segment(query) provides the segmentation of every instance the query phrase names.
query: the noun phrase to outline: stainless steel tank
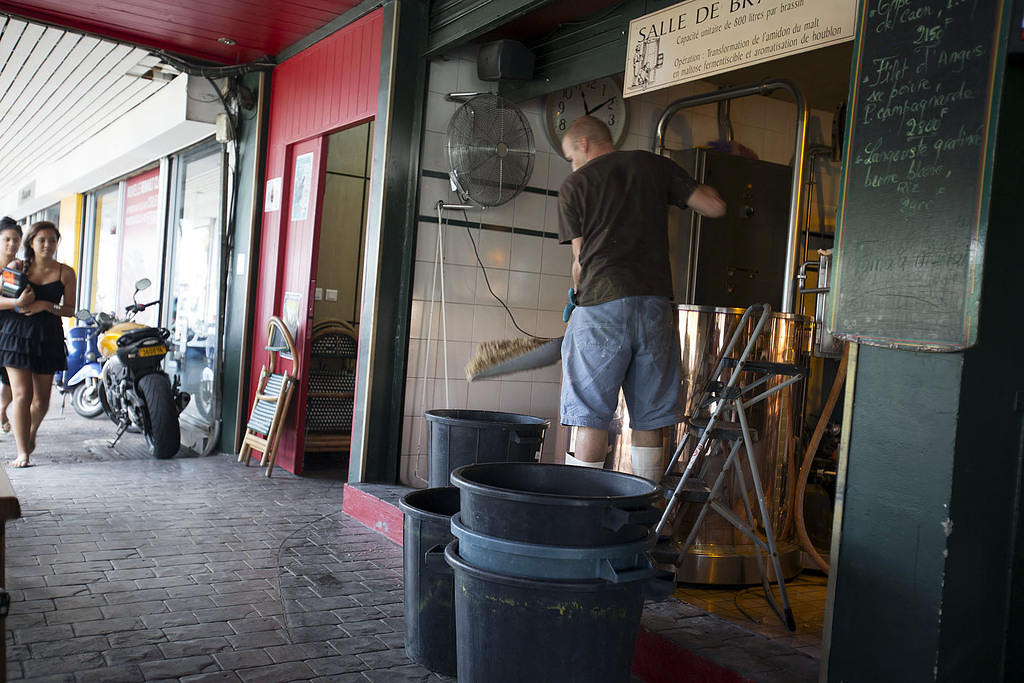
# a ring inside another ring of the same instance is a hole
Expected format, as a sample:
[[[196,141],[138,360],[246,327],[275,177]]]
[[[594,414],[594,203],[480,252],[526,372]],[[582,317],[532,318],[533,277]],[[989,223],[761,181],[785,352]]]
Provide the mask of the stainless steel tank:
[[[789,578],[800,572],[801,553],[795,541],[792,501],[796,480],[797,448],[802,422],[804,384],[801,380],[747,409],[748,422],[756,433],[755,456],[785,577]],[[713,511],[709,511],[677,573],[677,581],[687,583],[728,584],[750,584],[760,582],[753,546],[749,539]],[[744,309],[681,305],[678,309],[682,370],[682,391],[687,416],[698,413],[695,405]],[[812,335],[811,320],[803,315],[774,313],[767,324],[750,359],[808,367]],[[619,419],[612,429],[611,468],[630,473],[629,419],[620,393]],[[672,519],[672,538],[680,547],[692,527],[699,505],[691,503]],[[742,498],[734,470],[718,498],[741,516],[745,516]],[[710,487],[720,471],[725,455],[712,459],[704,478]],[[736,357],[753,332],[757,317],[752,315],[734,353]],[[666,442],[667,459],[682,436],[684,428],[681,424]],[[752,509],[758,510],[749,476],[746,481]],[[779,384],[787,378],[777,375],[757,392]],[[754,374],[747,372],[740,380],[740,386],[753,382]],[[690,455],[687,451],[681,458],[677,470],[681,473]],[[722,380],[727,381],[731,370],[726,369]],[[687,450],[698,441],[691,437]],[[664,485],[674,486],[674,481],[667,479]],[[744,460],[742,471],[749,472]],[[722,416],[730,421],[736,416]]]

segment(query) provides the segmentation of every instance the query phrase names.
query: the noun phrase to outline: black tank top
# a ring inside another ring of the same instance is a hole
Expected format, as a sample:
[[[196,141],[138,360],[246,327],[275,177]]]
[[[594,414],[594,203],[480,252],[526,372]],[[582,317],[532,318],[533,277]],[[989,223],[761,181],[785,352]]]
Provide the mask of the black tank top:
[[[59,303],[64,294],[64,286],[61,278],[63,270],[63,264],[60,265],[58,280],[43,284],[38,284],[28,281],[33,289],[37,300],[42,300],[54,303]]]

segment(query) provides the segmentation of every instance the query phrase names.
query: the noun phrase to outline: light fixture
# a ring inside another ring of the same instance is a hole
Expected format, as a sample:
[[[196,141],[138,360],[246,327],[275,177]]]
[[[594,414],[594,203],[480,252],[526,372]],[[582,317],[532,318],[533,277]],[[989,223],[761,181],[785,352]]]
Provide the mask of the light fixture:
[[[218,42],[224,45],[229,46],[235,46],[237,41],[233,39],[225,36],[221,36],[223,37],[218,38]]]

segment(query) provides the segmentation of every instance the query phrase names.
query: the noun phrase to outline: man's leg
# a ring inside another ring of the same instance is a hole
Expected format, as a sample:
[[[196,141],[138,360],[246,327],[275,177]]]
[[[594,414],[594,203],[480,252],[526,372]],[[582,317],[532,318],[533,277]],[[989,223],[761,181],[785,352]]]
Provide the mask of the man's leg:
[[[608,451],[608,425],[614,416],[620,387],[630,362],[631,354],[627,331],[621,320],[624,305],[617,300],[594,306],[578,306],[574,309],[562,346],[562,380],[560,416],[562,424],[576,427],[575,452],[565,454],[565,464],[602,468]]]
[[[633,474],[643,477],[659,484],[664,473],[663,448],[663,429],[647,430],[639,430],[633,429],[631,433],[631,462]]]
[[[637,325],[641,330],[637,344],[637,352],[624,383],[623,388],[632,426],[631,455],[633,473],[659,483],[664,472],[663,427],[675,425],[682,419],[680,386],[681,382],[679,339],[674,308],[668,300],[656,297],[638,297],[633,309],[636,313]]]
[[[576,427],[575,452],[566,454],[566,464],[598,468],[602,468],[606,459],[608,443],[608,431],[589,427]]]

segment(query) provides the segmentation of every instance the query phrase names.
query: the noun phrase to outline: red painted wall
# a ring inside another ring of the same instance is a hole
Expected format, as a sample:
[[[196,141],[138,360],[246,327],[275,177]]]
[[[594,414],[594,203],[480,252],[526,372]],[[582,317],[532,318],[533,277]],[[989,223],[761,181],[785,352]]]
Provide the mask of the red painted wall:
[[[267,166],[264,181],[279,177],[284,178],[279,210],[263,213],[254,323],[255,331],[251,359],[251,374],[248,405],[251,401],[260,370],[266,360],[265,343],[266,320],[272,315],[280,315],[282,298],[289,272],[309,268],[316,258],[312,252],[313,236],[289,233],[285,224],[291,199],[291,170],[288,166],[288,149],[291,145],[372,119],[376,115],[383,24],[382,11],[377,10],[279,65],[273,72],[270,102]],[[278,452],[279,462],[289,448],[295,449],[295,410],[290,418]],[[293,244],[291,248],[282,248],[283,238]],[[296,240],[309,247],[294,249]],[[304,340],[295,339],[301,353]],[[305,397],[304,384],[296,398]],[[296,460],[301,469],[301,456]]]

